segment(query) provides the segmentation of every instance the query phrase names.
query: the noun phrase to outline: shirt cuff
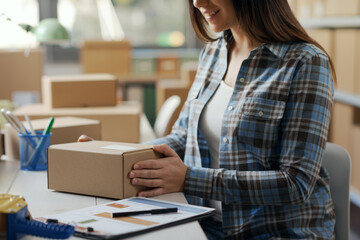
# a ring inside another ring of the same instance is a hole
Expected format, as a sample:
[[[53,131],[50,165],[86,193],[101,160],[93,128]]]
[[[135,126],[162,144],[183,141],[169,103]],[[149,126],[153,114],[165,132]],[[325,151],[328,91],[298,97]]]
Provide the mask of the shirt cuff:
[[[192,196],[195,196],[203,198],[210,198],[210,197],[212,193],[212,185],[214,173],[214,169],[204,168],[192,167],[188,167],[187,170],[185,180],[184,190],[185,194]]]

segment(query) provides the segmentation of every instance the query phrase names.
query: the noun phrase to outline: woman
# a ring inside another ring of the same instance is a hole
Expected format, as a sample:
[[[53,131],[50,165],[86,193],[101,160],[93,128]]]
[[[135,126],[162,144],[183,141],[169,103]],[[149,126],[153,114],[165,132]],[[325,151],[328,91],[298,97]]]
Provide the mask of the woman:
[[[148,197],[175,191],[184,191],[190,203],[214,207],[217,211],[216,216],[201,223],[209,239],[333,239],[335,219],[333,204],[330,195],[327,172],[320,166],[326,142],[333,97],[332,78],[335,78],[334,68],[325,51],[314,40],[309,37],[294,16],[286,0],[189,0],[192,23],[198,36],[208,43],[201,53],[196,79],[190,91],[184,107],[170,135],[155,141],[154,150],[164,154],[165,158],[161,160],[149,160],[138,162],[129,174],[133,184],[152,187],[152,190],[140,192],[140,196]],[[210,37],[209,30],[222,34],[219,38]]]

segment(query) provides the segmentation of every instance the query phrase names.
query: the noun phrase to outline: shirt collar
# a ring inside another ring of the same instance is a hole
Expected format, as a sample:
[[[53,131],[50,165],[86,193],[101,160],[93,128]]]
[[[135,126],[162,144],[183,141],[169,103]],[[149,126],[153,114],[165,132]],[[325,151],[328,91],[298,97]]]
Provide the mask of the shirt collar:
[[[290,43],[265,43],[261,45],[262,47],[266,48],[272,53],[276,56],[280,58],[283,58],[285,55],[290,45],[288,44]]]
[[[289,43],[263,43],[258,47],[252,50],[253,51],[265,48],[267,48],[271,53],[280,58],[283,58],[285,55],[290,45]],[[227,43],[223,34],[221,38],[220,38],[223,43],[221,44],[226,51],[226,49]]]

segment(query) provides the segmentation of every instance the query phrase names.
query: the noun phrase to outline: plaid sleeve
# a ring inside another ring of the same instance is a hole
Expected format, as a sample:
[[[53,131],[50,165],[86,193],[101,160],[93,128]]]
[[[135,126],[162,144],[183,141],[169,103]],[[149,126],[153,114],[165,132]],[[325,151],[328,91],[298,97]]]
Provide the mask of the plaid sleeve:
[[[326,142],[331,110],[333,99],[333,90],[327,57],[323,54],[317,53],[300,62],[294,72],[283,115],[278,132],[275,148],[279,150],[275,160],[278,167],[262,171],[244,171],[190,167],[187,172],[185,186],[185,192],[190,195],[218,200],[228,203],[234,203],[258,205],[298,204],[308,199],[312,192],[318,178],[323,154]],[[227,154],[233,159],[239,156],[239,149],[235,149]],[[249,152],[254,151],[247,148]]]

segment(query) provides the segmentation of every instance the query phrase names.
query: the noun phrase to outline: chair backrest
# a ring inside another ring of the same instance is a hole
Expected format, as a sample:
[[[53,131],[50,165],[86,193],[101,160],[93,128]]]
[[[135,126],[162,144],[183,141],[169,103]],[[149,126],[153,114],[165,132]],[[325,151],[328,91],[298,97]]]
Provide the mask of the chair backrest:
[[[181,101],[181,98],[177,95],[173,95],[166,100],[161,107],[159,112],[156,118],[154,126],[154,130],[157,137],[163,137],[164,135],[171,118],[175,111],[178,107]]]
[[[328,172],[330,177],[330,188],[331,194],[335,208],[336,219],[335,228],[336,239],[348,240],[350,236],[350,202],[349,198],[350,186],[350,157],[347,151],[339,145],[331,143],[327,143],[322,165],[323,165]]]

